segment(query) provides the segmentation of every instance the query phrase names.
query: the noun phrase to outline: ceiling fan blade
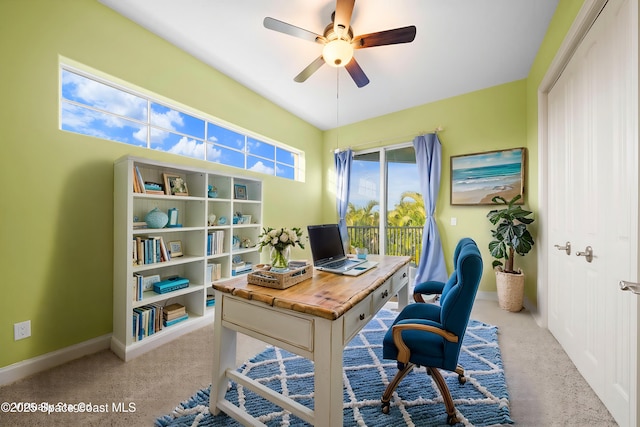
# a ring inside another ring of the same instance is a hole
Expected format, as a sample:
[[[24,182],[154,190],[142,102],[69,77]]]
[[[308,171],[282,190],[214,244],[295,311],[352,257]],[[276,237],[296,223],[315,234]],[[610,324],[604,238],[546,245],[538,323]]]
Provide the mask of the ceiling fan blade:
[[[355,3],[355,0],[337,0],[334,21],[334,32],[338,34],[342,32],[346,34],[349,28],[351,18]],[[339,28],[342,27],[342,30]]]
[[[273,18],[269,17],[264,17],[263,24],[265,28],[310,41],[319,43],[324,44],[326,41],[324,37],[312,32],[295,26]]]
[[[311,63],[294,78],[295,82],[301,83],[305,81],[325,63],[325,62],[322,56],[320,56]]]
[[[358,87],[361,88],[365,86],[370,82],[368,78],[362,69],[359,65],[354,56],[345,67],[352,78]]]
[[[412,42],[415,38],[416,34],[416,26],[408,26],[389,30],[387,30],[354,37],[352,44],[355,49],[367,48],[371,47],[395,44],[406,43]]]

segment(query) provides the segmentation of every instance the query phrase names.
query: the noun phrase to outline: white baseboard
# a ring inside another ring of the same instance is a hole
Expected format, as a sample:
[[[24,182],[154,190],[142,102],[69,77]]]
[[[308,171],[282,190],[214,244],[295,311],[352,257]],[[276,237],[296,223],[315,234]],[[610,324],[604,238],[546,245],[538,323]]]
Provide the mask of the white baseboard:
[[[102,350],[109,349],[111,334],[107,334],[102,336],[51,352],[4,367],[0,368],[0,386],[6,385],[17,381],[21,379],[87,355],[95,353]]]

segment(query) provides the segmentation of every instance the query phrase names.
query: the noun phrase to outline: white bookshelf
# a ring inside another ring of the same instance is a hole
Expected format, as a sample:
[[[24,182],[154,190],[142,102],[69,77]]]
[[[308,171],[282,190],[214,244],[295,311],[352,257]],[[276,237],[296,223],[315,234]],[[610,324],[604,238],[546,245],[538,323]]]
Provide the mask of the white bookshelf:
[[[220,268],[220,281],[228,280],[231,276],[234,256],[255,265],[261,261],[256,244],[262,228],[262,181],[254,179],[215,172],[211,169],[192,168],[135,157],[124,157],[114,163],[114,270],[112,351],[126,361],[213,321],[215,307],[206,307],[207,295],[213,295],[211,284],[207,279],[207,264],[218,264]],[[186,307],[188,319],[160,330],[139,340],[134,337],[133,309],[151,304],[166,305],[178,302]],[[181,241],[183,256],[173,257],[168,261],[137,265],[133,258],[135,237],[161,236],[166,245],[171,241]],[[163,174],[179,175],[186,180],[189,196],[138,193],[134,191],[134,171],[136,166],[145,182],[164,183]],[[159,295],[152,290],[145,291],[141,300],[136,301],[134,274],[146,276],[159,275],[161,279],[177,275],[189,279],[189,287]],[[148,212],[155,208],[166,213],[171,208],[178,208],[178,221],[182,227],[155,229],[134,229],[134,217],[141,223]],[[216,254],[207,254],[207,234],[224,231],[224,238]],[[236,213],[251,217],[250,223],[233,223]],[[234,189],[237,184],[246,190],[246,199],[237,199]],[[216,186],[217,198],[208,197],[208,185]],[[207,224],[210,214],[217,215],[214,225]],[[252,247],[242,247],[242,241],[250,239]],[[232,245],[237,240],[241,247]]]

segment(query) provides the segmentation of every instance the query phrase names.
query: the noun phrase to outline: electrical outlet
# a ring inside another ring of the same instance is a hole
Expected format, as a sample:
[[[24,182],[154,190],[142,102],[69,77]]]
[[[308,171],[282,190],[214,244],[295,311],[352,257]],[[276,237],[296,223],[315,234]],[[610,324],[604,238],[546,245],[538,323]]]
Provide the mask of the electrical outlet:
[[[15,341],[26,338],[31,336],[31,326],[30,319],[26,321],[14,324],[14,339]]]

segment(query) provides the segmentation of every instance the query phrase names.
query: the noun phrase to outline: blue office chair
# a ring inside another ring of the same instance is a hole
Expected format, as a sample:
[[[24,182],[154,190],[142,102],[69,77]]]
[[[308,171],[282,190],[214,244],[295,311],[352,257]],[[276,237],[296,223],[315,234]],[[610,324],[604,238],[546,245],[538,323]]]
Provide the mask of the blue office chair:
[[[465,384],[464,370],[458,363],[461,346],[482,274],[483,262],[477,245],[470,238],[460,249],[452,276],[443,288],[440,304],[410,304],[401,311],[383,339],[383,358],[397,360],[398,372],[386,389],[382,397],[382,412],[389,413],[392,394],[400,382],[416,365],[425,367],[436,383],[443,397],[447,414],[447,423],[452,425],[457,423],[454,403],[446,383],[438,369],[443,369],[457,373],[460,384]]]
[[[435,302],[442,297],[442,293],[445,285],[455,279],[455,270],[461,249],[468,244],[475,244],[472,238],[462,238],[455,247],[453,258],[453,263],[454,271],[446,283],[438,281],[428,281],[415,285],[413,292],[414,302],[425,303],[423,295],[436,295]]]

